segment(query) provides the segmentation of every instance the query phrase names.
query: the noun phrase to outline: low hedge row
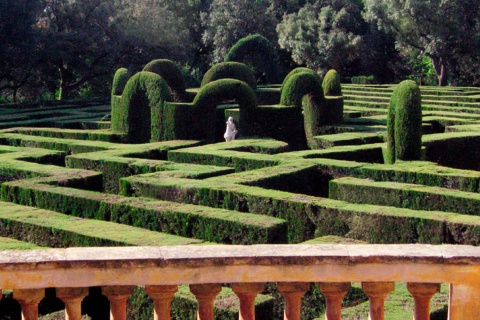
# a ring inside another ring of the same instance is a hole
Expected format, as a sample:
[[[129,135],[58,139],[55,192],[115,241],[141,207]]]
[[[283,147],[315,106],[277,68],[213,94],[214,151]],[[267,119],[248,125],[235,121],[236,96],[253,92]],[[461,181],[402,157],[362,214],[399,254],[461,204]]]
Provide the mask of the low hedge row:
[[[214,210],[200,206],[195,206],[148,199],[133,199],[91,191],[48,185],[46,180],[31,179],[27,180],[4,183],[1,190],[2,200],[50,210],[78,217],[116,222],[191,238],[201,239],[213,242],[235,244],[272,243],[285,243],[286,225],[284,221],[266,216],[238,213],[220,209]],[[55,177],[51,181],[55,181],[59,177]],[[63,179],[68,180],[68,176]]]
[[[33,208],[11,203],[1,202],[0,213],[0,235],[16,239],[41,246],[53,247],[110,246],[152,246],[175,245],[202,244],[200,240],[185,238],[173,235],[169,235],[110,222],[78,218],[51,211]]]
[[[329,198],[355,203],[370,204],[385,206],[391,206],[416,210],[441,211],[453,212],[470,215],[480,215],[480,194],[442,188],[411,184],[388,182],[378,182],[370,180],[347,177],[330,181],[330,187]]]

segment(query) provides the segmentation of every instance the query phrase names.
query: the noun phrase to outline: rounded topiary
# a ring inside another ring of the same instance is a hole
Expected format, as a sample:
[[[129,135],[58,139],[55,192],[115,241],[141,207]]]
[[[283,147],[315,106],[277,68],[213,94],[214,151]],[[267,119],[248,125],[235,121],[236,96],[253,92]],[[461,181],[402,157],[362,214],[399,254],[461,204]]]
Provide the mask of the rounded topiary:
[[[150,62],[144,67],[143,71],[153,72],[161,76],[166,82],[172,94],[175,101],[183,101],[184,96],[186,88],[184,79],[182,73],[181,69],[172,61],[167,59],[158,59]]]
[[[239,130],[241,135],[244,136],[253,134],[253,127],[255,119],[254,112],[257,106],[257,102],[255,93],[251,87],[245,82],[235,79],[220,79],[209,83],[201,87],[194,100],[193,103],[197,120],[193,124],[199,126],[202,137],[197,138],[204,138],[211,143],[219,140],[216,136],[215,115],[216,107],[224,101],[234,100],[239,104],[241,128]]]
[[[315,74],[311,72],[298,72],[291,75],[282,87],[280,104],[288,106],[293,106],[302,107],[302,99],[304,95],[308,94],[312,94],[319,95],[323,97],[323,92],[321,84],[320,78]]]
[[[259,34],[253,34],[241,39],[233,46],[225,57],[225,61],[229,61],[246,62],[247,55],[254,56],[249,62],[253,65],[254,69],[265,75],[265,79],[267,83],[278,83],[278,54],[273,44],[267,39]]]
[[[321,83],[321,79],[319,75],[314,71],[311,69],[304,67],[299,67],[290,71],[283,80],[281,92],[283,89],[283,88],[290,78],[295,74],[303,72],[310,73],[318,78],[319,83]]]
[[[115,73],[113,80],[112,87],[111,95],[114,96],[121,96],[125,87],[126,84],[130,77],[129,71],[125,68],[119,68]]]
[[[397,160],[420,160],[421,156],[422,119],[421,100],[421,95],[419,87],[414,81],[407,80],[400,83],[395,89],[391,97],[388,113],[387,124],[387,150],[386,163],[393,163]]]
[[[112,110],[112,130],[118,132],[125,134],[127,142],[134,143],[143,143],[153,141],[164,140],[165,130],[166,125],[163,118],[165,105],[171,98],[168,86],[162,77],[157,74],[150,72],[143,71],[136,74],[129,79],[124,89],[119,108]]]
[[[342,95],[341,88],[340,77],[337,71],[332,69],[327,72],[323,80],[322,85],[325,97],[326,96],[340,96]]]
[[[236,62],[221,62],[223,63],[218,63],[208,70],[202,79],[201,86],[203,86],[213,81],[226,78],[235,79],[246,82],[251,87],[256,90],[256,82],[254,74],[251,68],[246,65],[242,63]]]

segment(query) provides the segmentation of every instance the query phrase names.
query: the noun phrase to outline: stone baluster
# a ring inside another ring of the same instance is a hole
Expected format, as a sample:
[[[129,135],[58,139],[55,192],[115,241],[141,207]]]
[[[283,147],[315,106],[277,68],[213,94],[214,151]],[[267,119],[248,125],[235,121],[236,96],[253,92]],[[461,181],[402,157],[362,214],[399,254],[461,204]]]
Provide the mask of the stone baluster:
[[[45,295],[45,289],[15,289],[13,292],[13,297],[19,302],[21,306],[22,320],[38,320],[38,305]]]
[[[154,304],[154,320],[171,320],[171,302],[175,294],[178,290],[178,285],[153,285],[151,286],[146,286],[145,288],[147,295],[153,300]]]
[[[232,289],[239,298],[240,302],[239,320],[255,320],[255,299],[258,294],[262,291],[264,287],[263,283],[232,283]]]
[[[310,287],[310,284],[305,282],[294,282],[290,283],[277,283],[278,291],[284,296],[285,300],[284,320],[300,320],[300,314],[301,300],[306,291],[308,291]]]
[[[325,297],[326,301],[326,307],[325,320],[341,320],[341,315],[342,301],[345,294],[351,289],[351,284],[347,282],[332,282],[330,283],[318,283],[319,289]]]
[[[460,283],[458,284],[450,284],[449,309],[449,313],[448,320],[465,319],[480,319],[480,283]]]
[[[198,302],[197,320],[214,320],[214,302],[215,298],[221,290],[221,284],[193,284],[189,286],[191,291],[195,296]]]
[[[393,282],[362,282],[362,288],[365,293],[369,298],[370,307],[369,316],[369,320],[384,320],[384,302],[389,293],[394,290],[395,286]]]
[[[440,291],[440,284],[436,283],[407,283],[407,289],[414,298],[414,320],[430,320],[430,300],[434,294]]]
[[[126,320],[126,304],[127,300],[134,290],[134,286],[103,286],[102,289],[102,293],[109,299],[110,303],[110,320]]]
[[[57,298],[61,299],[65,304],[65,320],[81,320],[82,316],[81,311],[81,304],[83,300],[88,294],[88,288],[56,288],[56,294]]]

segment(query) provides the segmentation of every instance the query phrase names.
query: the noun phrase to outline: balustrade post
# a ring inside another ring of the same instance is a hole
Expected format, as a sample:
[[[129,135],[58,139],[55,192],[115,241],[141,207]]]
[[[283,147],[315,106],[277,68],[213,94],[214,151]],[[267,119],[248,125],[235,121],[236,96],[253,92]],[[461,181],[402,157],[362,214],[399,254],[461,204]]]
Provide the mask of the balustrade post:
[[[310,287],[310,284],[305,282],[294,282],[290,283],[277,283],[278,290],[283,296],[285,299],[284,320],[300,320],[300,314],[301,300],[306,291],[308,291]]]
[[[126,304],[127,300],[134,290],[134,286],[103,286],[102,289],[102,293],[109,299],[110,303],[110,320],[126,320]]]
[[[232,283],[232,289],[239,298],[240,302],[239,320],[255,320],[255,299],[258,294],[262,291],[264,287],[263,283]]]
[[[462,284],[450,284],[449,311],[448,320],[467,319],[480,319],[480,283],[464,283]]]
[[[38,320],[38,305],[45,295],[45,289],[15,289],[13,292],[13,297],[19,302],[21,306],[21,310],[22,320]]]
[[[214,302],[215,298],[221,290],[221,284],[193,284],[189,286],[191,291],[195,296],[198,302],[197,320],[214,320]]]
[[[362,282],[362,288],[364,292],[369,298],[370,309],[369,312],[369,320],[384,320],[384,300],[392,290],[393,291],[395,286],[393,282]]]
[[[342,301],[344,296],[351,289],[351,284],[347,282],[333,282],[331,283],[318,283],[319,289],[325,297],[326,301],[326,307],[325,320],[341,320],[341,315]]]
[[[407,289],[413,297],[415,303],[414,316],[413,320],[430,320],[430,300],[434,294],[440,291],[440,283],[407,283]]]
[[[151,286],[146,286],[145,288],[147,295],[153,300],[154,304],[154,320],[171,320],[171,302],[175,294],[178,290],[178,285],[153,285]]]
[[[83,300],[88,294],[88,288],[56,288],[56,294],[57,298],[61,299],[65,304],[65,320],[81,320],[82,316],[81,311],[81,304]]]

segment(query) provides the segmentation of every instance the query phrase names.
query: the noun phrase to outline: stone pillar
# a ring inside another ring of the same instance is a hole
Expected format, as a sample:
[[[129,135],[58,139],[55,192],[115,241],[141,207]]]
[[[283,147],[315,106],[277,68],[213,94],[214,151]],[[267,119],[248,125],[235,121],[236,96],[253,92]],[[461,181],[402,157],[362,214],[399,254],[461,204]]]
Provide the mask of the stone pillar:
[[[308,291],[310,287],[310,284],[305,282],[296,282],[292,283],[277,283],[278,291],[284,296],[285,300],[284,320],[300,320],[300,314],[301,300],[306,291]]]
[[[239,320],[255,320],[255,299],[258,294],[262,291],[264,287],[264,283],[232,283],[232,289],[239,298],[240,302]]]
[[[198,302],[197,320],[214,320],[214,302],[215,298],[221,290],[221,284],[193,284],[189,286],[191,291],[195,296]]]
[[[331,283],[318,283],[319,289],[325,297],[326,301],[326,307],[325,320],[341,320],[341,315],[342,301],[345,294],[351,289],[351,284],[347,282],[333,282]]]
[[[170,320],[171,318],[170,312],[171,308],[171,302],[175,294],[178,290],[178,285],[153,285],[151,286],[146,286],[145,288],[147,295],[153,300],[154,304],[154,320]]]
[[[135,286],[103,286],[102,289],[102,293],[109,299],[110,303],[110,320],[126,320],[126,304],[127,300],[134,290]]]
[[[13,292],[13,297],[19,302],[21,306],[22,320],[38,320],[38,305],[45,295],[45,289],[15,289]]]
[[[430,300],[434,294],[440,291],[440,284],[436,283],[407,283],[407,288],[411,295],[413,296],[415,304],[414,315],[414,320],[430,320]]]
[[[61,299],[65,304],[65,320],[81,320],[82,316],[81,311],[81,304],[83,300],[88,294],[88,288],[56,288],[56,294],[57,298]]]
[[[465,319],[480,319],[480,283],[467,283],[465,284],[450,284],[449,311],[448,320]]]
[[[384,320],[384,301],[390,292],[394,290],[395,286],[393,282],[362,282],[362,288],[365,293],[369,298],[370,309],[369,314],[369,320]]]

